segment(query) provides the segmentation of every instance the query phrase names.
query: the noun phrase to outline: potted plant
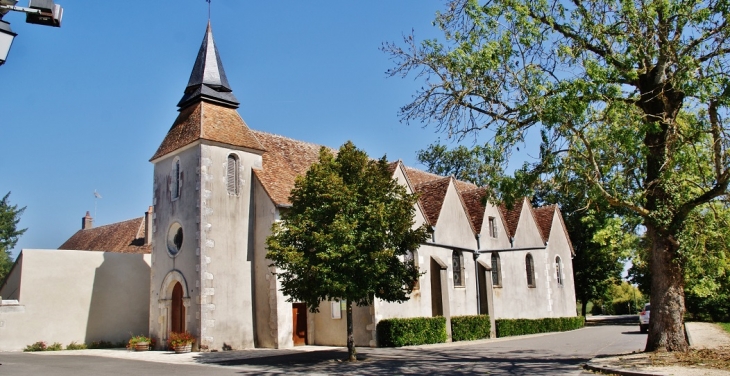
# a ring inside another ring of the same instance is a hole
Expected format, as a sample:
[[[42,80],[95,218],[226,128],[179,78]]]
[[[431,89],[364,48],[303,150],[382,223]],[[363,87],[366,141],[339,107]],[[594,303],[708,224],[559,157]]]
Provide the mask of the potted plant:
[[[150,338],[142,335],[138,335],[131,338],[128,343],[128,349],[136,351],[148,351],[150,344]]]
[[[184,332],[180,333],[172,332],[168,339],[168,347],[173,350],[177,353],[183,353],[190,352],[192,348],[192,344],[195,342],[195,338],[188,332]]]

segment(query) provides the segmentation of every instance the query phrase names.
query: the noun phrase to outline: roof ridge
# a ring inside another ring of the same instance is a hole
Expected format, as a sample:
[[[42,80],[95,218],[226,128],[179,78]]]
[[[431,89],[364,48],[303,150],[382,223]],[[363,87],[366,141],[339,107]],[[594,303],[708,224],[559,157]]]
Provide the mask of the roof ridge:
[[[299,140],[289,137],[274,133],[255,129],[251,128],[249,128],[251,131],[257,134],[262,134],[271,136],[288,140],[293,141],[300,144],[304,144],[312,146],[321,147],[319,148],[324,147],[334,151],[338,150],[325,145],[317,144],[312,142]]]
[[[138,217],[130,219],[129,219],[111,223],[103,225],[92,227],[88,229],[82,229],[82,231],[91,230],[101,229],[107,227],[117,225],[123,223],[131,222],[137,220],[142,220],[145,218],[143,217]]]

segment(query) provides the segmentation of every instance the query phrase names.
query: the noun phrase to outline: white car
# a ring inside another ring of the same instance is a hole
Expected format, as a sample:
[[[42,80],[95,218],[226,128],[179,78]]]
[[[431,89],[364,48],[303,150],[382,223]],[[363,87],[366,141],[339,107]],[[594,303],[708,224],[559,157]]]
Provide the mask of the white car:
[[[640,326],[640,331],[643,333],[647,332],[649,327],[650,317],[650,303],[646,303],[644,309],[640,312],[639,316]]]

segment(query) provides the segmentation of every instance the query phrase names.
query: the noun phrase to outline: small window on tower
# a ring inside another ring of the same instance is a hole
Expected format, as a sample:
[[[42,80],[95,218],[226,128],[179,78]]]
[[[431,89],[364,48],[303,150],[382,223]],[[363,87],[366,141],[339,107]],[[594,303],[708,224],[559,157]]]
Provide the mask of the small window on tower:
[[[179,158],[176,158],[173,164],[173,169],[171,175],[172,180],[171,185],[171,196],[173,200],[178,199],[180,195],[181,181],[181,173],[180,162]]]
[[[489,233],[490,237],[495,238],[497,238],[497,233],[498,235],[497,229],[497,225],[496,218],[494,217],[489,217],[488,219],[489,229]]]
[[[238,157],[234,154],[229,154],[227,161],[227,185],[228,193],[232,195],[239,195],[239,162]]]

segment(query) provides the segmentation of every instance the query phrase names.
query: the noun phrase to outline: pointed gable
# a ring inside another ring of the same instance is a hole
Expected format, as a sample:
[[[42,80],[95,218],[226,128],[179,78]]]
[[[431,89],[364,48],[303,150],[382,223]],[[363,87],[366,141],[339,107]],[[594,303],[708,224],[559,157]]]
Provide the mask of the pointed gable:
[[[520,218],[523,204],[525,200],[523,198],[517,202],[515,202],[513,207],[510,211],[505,204],[501,204],[499,208],[505,222],[507,231],[510,238],[514,238]]]
[[[420,198],[421,202],[430,225],[435,226],[437,223],[446,194],[451,181],[451,177],[446,177],[435,180],[424,182],[415,186],[416,191],[421,195]]]
[[[534,209],[534,212],[537,224],[541,231],[543,237],[543,241],[546,243],[548,242],[553,223],[553,220],[557,206],[555,205],[548,205],[550,206],[545,206]]]

